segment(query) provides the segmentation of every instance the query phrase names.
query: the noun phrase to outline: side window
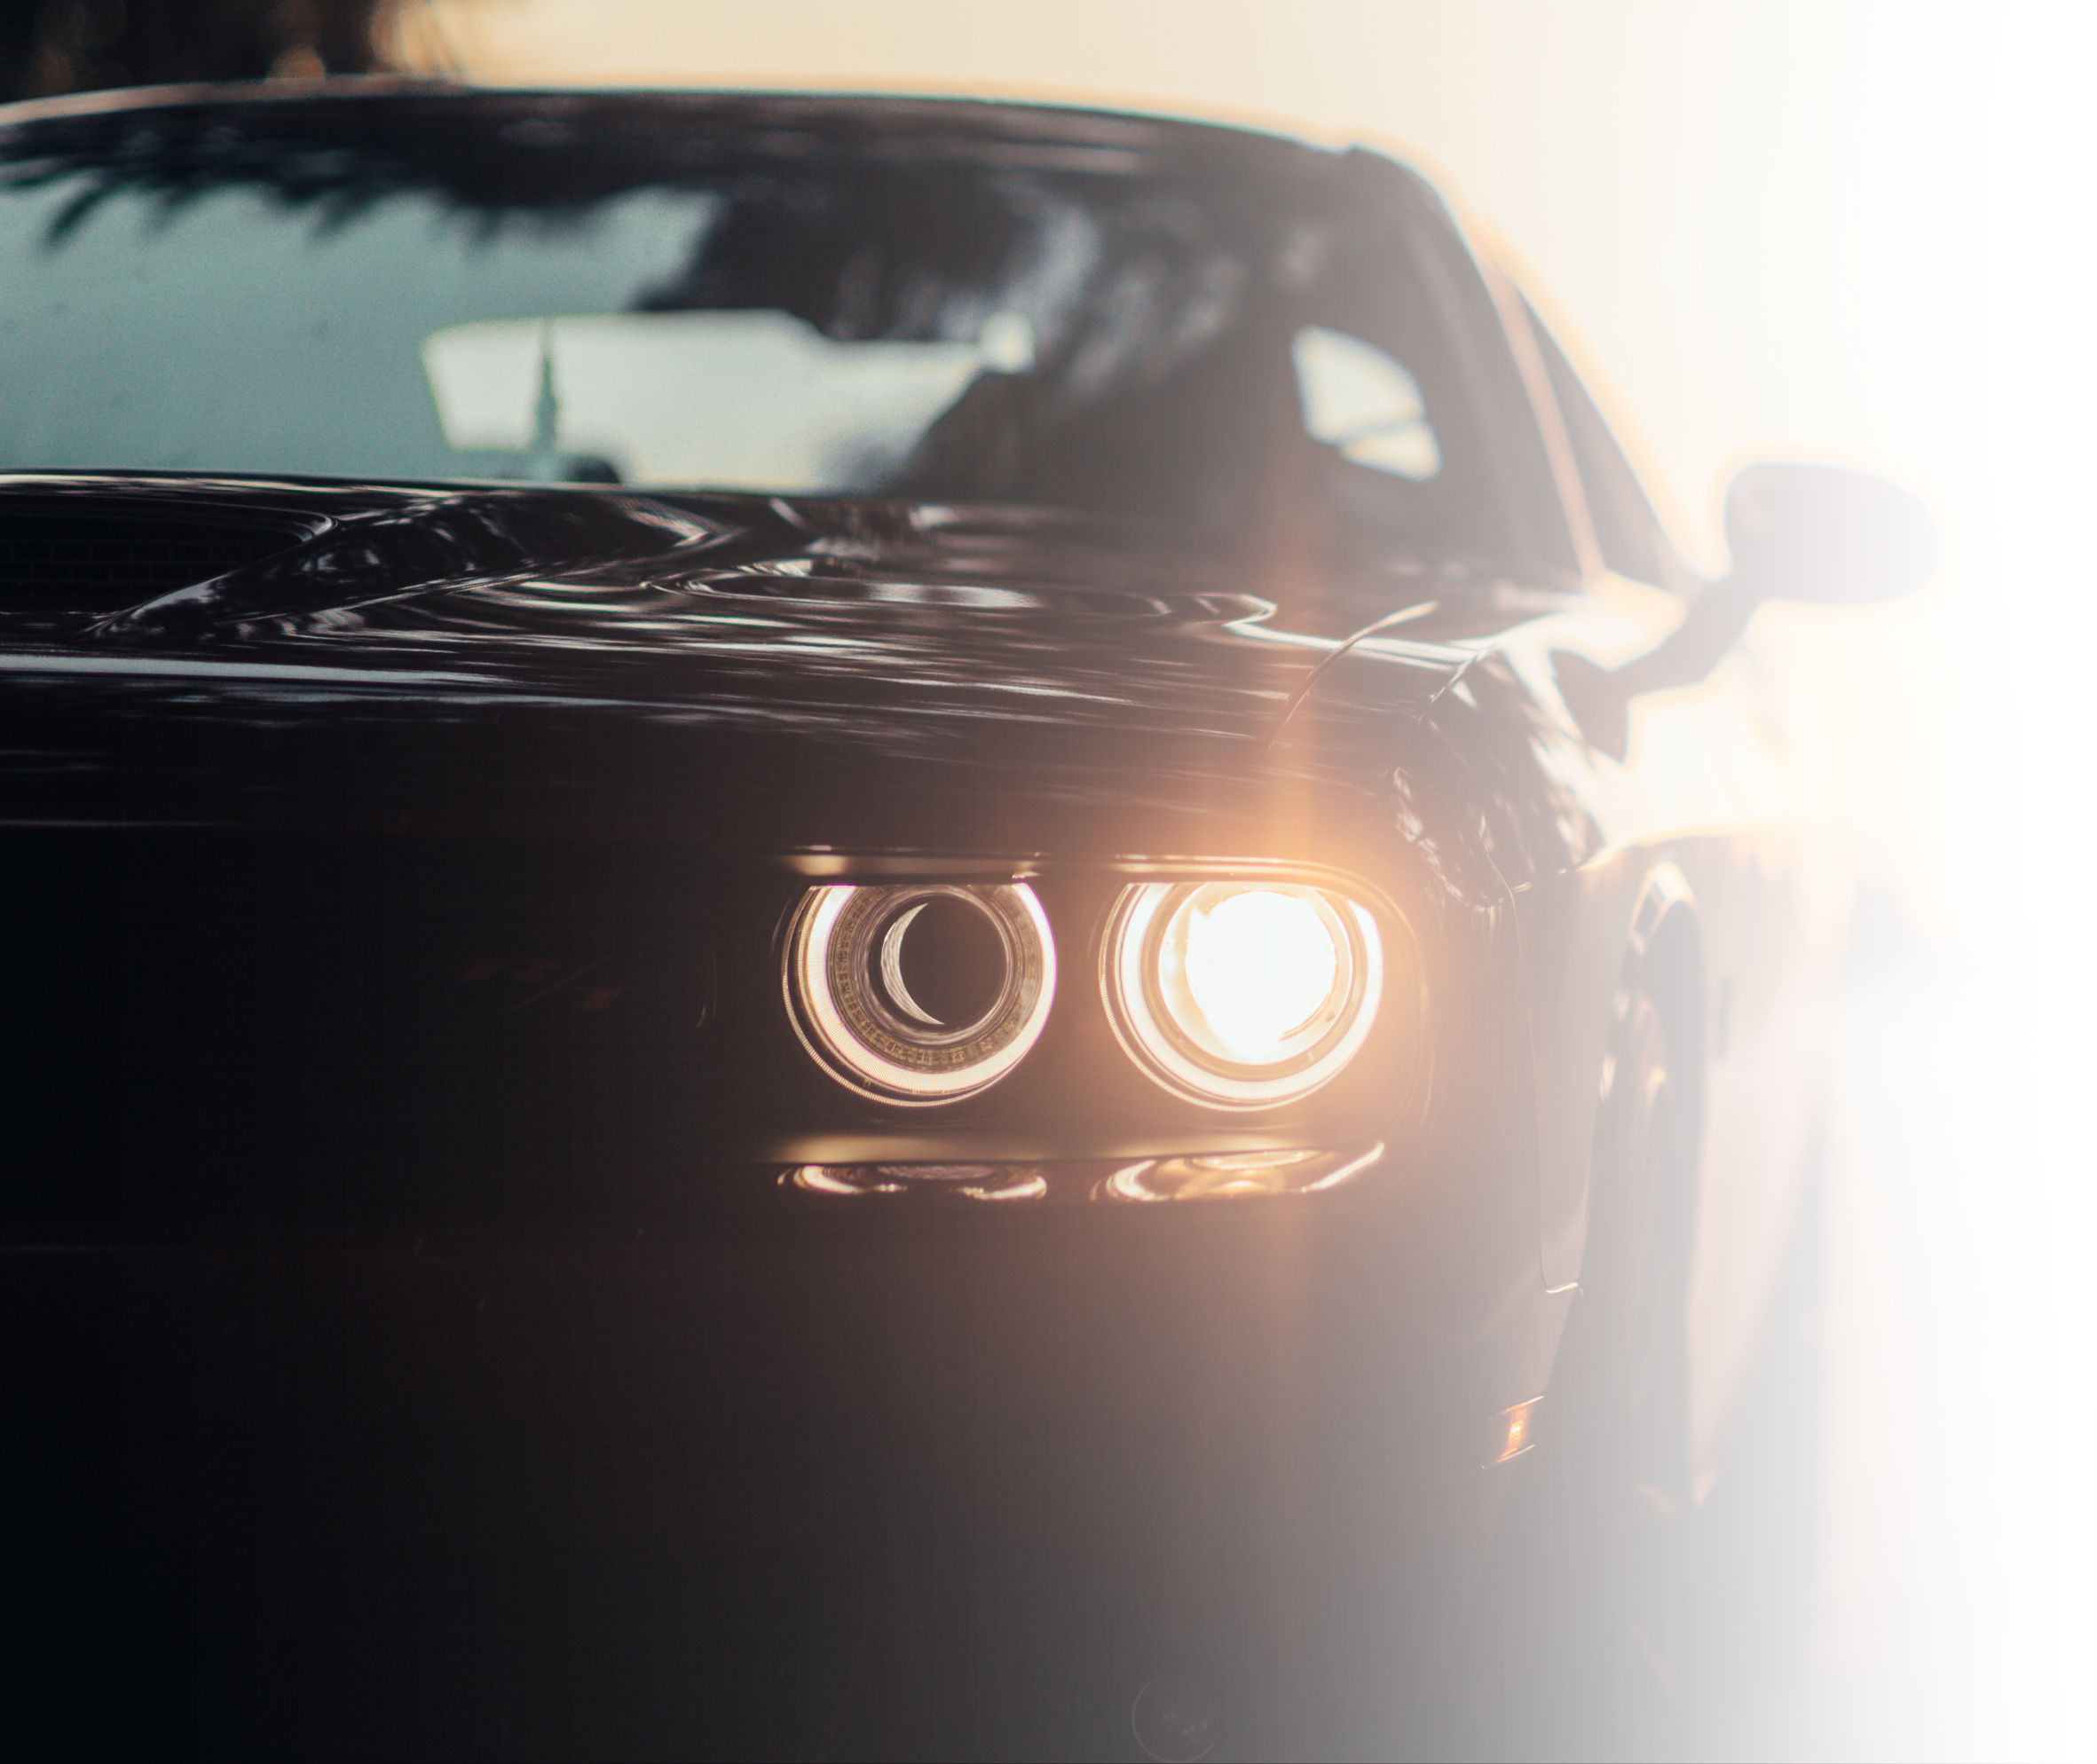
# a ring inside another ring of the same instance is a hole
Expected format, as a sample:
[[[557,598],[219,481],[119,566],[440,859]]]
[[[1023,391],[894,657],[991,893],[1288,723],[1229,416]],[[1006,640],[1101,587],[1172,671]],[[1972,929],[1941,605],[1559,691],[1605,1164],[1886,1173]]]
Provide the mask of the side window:
[[[1377,346],[1342,332],[1308,325],[1297,332],[1291,343],[1291,355],[1305,429],[1313,439],[1335,448],[1344,460],[1371,470],[1419,483],[1434,479],[1441,471],[1442,455],[1416,378],[1404,365]]]
[[[1699,579],[1671,542],[1597,407],[1533,310],[1526,313],[1562,416],[1604,563],[1618,574],[1680,592],[1692,591]]]

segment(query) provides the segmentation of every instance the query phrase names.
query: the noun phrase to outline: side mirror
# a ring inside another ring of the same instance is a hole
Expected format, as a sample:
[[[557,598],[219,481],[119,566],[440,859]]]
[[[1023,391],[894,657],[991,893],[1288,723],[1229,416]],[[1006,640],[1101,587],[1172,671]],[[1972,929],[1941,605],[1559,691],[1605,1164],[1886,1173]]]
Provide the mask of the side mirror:
[[[1918,498],[1882,479],[1843,468],[1791,462],[1762,462],[1741,469],[1727,488],[1723,524],[1733,567],[1695,601],[1681,626],[1655,649],[1614,669],[1601,669],[1577,655],[1556,654],[1553,661],[1566,703],[1591,743],[1620,760],[1627,752],[1628,702],[1641,693],[1697,683],[1708,675],[1763,601],[1776,599],[1832,604],[1864,604],[1901,598],[1924,587],[1936,565],[1935,524]]]
[[[1733,564],[1730,575],[1713,592],[1826,604],[1863,604],[1900,599],[1924,587],[1935,571],[1937,547],[1934,521],[1920,501],[1907,492],[1869,474],[1831,466],[1787,462],[1761,462],[1743,468],[1727,487],[1723,530]]]

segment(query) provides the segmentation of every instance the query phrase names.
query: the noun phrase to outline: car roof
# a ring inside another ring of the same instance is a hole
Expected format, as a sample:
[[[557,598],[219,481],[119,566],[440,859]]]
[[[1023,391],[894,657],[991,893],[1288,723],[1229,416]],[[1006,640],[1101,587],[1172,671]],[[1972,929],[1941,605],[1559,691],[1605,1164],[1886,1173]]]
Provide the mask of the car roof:
[[[627,164],[654,161],[667,179],[710,175],[733,163],[780,158],[908,166],[958,158],[1041,172],[1179,177],[1242,187],[1352,188],[1462,240],[1462,230],[1439,191],[1414,169],[1375,148],[1333,146],[1238,124],[1050,103],[954,97],[745,91],[495,89],[385,75],[309,80],[125,88],[0,106],[0,162],[59,164],[76,154],[96,160],[151,135],[185,176],[245,158],[264,141],[290,146],[309,130],[319,146],[337,146],[368,125],[373,138],[425,163],[448,162],[467,178],[515,179],[515,150],[544,154],[532,177],[538,201],[553,206],[589,193],[596,176],[593,146]]]
[[[882,157],[902,143],[935,141],[948,147],[1066,149],[1075,168],[1219,161],[1275,167],[1339,157],[1333,148],[1274,130],[1207,121],[1078,106],[959,97],[745,91],[499,89],[390,76],[341,76],[323,80],[168,85],[88,92],[0,106],[0,131],[83,125],[91,132],[135,124],[157,113],[241,113],[290,121],[300,114],[343,119],[356,107],[477,114],[493,124],[533,117],[555,128],[700,122],[761,135],[779,130],[822,136]]]

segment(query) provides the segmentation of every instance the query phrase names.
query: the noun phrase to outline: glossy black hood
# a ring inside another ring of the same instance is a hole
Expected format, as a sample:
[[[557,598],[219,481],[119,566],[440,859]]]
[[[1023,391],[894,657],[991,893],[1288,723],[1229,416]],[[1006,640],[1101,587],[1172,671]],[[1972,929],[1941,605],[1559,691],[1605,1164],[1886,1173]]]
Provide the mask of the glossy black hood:
[[[733,846],[1037,850],[1164,849],[1226,823],[1257,849],[1278,789],[1303,786],[1301,756],[1278,763],[1272,738],[1332,642],[1281,631],[1250,568],[1176,533],[1047,512],[549,488],[367,487],[201,478],[35,476],[0,484],[0,522],[11,532],[207,532],[249,555],[222,573],[174,588],[120,560],[72,599],[46,581],[5,612],[6,733],[0,812],[20,816],[663,837]],[[1399,698],[1424,704],[1462,659],[1454,650],[1391,674]]]

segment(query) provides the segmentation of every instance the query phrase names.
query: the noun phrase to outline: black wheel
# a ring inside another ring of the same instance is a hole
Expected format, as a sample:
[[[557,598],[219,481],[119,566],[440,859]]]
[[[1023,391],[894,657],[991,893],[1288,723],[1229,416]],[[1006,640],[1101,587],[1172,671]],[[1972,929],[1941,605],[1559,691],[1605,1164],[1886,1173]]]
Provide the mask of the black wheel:
[[[1685,1293],[1700,1094],[1693,1043],[1675,1036],[1656,1000],[1635,984],[1620,995],[1595,1149],[1589,1245],[1575,1305],[1541,1414],[1536,1451],[1517,1462],[1494,1559],[1467,1630],[1465,1660],[1441,1750],[1456,1756],[1623,1759],[1680,1755],[1690,1519],[1694,1508],[1688,1423]]]
[[[1824,1327],[1827,1114],[1825,1095],[1814,1102],[1791,1238],[1771,1293],[1762,1340],[1744,1374],[1728,1426],[1723,1470],[1697,1508],[1685,1663],[1689,1706],[1684,1750],[1692,1756],[1803,1756],[1809,1749],[1813,1684],[1807,1648],[1817,1608],[1827,1506],[1827,1362]]]
[[[1618,1019],[1597,1134],[1589,1255],[1582,1279],[1582,1330],[1575,1397],[1582,1412],[1567,1418],[1598,1546],[1587,1555],[1596,1673],[1589,1713],[1603,1748],[1614,1755],[1652,1759],[1676,1755],[1680,1743],[1688,1536],[1694,1504],[1689,1430],[1686,1336],[1686,1273],[1695,1171],[1698,1085],[1654,1001],[1633,988]]]

